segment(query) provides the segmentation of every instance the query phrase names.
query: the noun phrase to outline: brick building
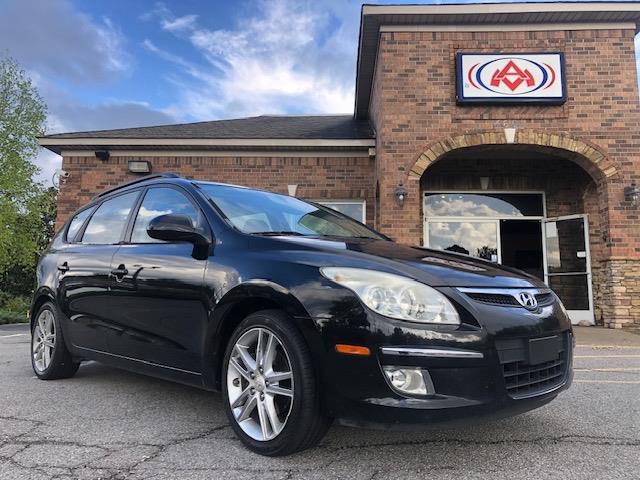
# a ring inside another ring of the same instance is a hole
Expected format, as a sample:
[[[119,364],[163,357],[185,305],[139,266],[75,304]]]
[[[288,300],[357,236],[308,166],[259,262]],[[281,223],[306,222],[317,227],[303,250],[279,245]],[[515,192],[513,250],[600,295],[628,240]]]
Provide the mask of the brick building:
[[[269,116],[178,125],[50,135],[40,139],[41,145],[62,155],[67,178],[61,183],[58,222],[63,223],[73,211],[99,191],[139,175],[131,171],[146,166],[154,172],[173,171],[188,176],[264,188],[324,202],[367,223],[401,242],[459,251],[523,269],[543,278],[562,298],[575,322],[598,323],[617,328],[640,325],[640,218],[636,183],[640,184],[640,117],[634,41],[640,19],[640,4],[627,2],[575,3],[463,5],[363,6],[357,64],[355,112],[346,116]]]

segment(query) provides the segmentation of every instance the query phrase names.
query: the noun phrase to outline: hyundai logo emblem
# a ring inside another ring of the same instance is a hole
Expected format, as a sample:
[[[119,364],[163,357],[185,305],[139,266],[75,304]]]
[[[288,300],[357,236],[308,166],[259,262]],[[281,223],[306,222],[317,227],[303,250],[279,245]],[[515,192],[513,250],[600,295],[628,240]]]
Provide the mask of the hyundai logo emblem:
[[[520,292],[517,297],[520,304],[524,307],[529,310],[533,310],[537,309],[538,304],[536,299],[534,295],[528,292]]]

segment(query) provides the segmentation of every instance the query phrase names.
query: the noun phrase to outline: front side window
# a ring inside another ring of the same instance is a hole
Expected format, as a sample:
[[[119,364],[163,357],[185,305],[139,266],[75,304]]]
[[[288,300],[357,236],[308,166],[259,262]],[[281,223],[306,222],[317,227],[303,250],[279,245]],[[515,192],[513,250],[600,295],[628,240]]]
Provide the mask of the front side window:
[[[342,213],[350,217],[359,222],[364,223],[366,222],[365,213],[365,200],[347,200],[343,201],[323,200],[319,200],[316,202]]]
[[[130,212],[133,207],[139,193],[137,191],[115,197],[102,203],[91,218],[86,228],[82,238],[82,243],[93,244],[114,244],[119,242],[121,238]]]
[[[95,207],[91,207],[84,210],[75,215],[69,224],[66,235],[67,242],[73,242],[76,236],[80,230],[82,226],[86,220],[91,214],[94,211]]]
[[[283,233],[311,236],[363,237],[380,239],[385,238],[376,232],[359,223],[328,208],[308,203],[293,197],[267,192],[254,190],[238,187],[202,183],[198,185],[236,228],[245,233],[262,234],[274,234]]]
[[[199,224],[199,215],[198,211],[185,195],[172,188],[151,188],[146,194],[138,211],[131,238],[131,243],[163,243],[162,241],[151,238],[147,233],[147,228],[151,220],[159,216],[169,214],[178,214],[185,215],[191,219],[193,227]]]

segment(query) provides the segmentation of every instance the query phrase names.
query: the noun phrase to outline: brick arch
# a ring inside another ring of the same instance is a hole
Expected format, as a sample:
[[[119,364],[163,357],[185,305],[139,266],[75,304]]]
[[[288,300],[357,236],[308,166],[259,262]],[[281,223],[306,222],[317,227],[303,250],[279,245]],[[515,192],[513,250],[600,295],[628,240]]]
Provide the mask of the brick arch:
[[[618,175],[618,168],[614,162],[610,160],[604,152],[594,145],[565,134],[549,133],[523,129],[508,132],[509,129],[459,134],[455,134],[432,144],[420,155],[409,171],[409,178],[420,179],[429,166],[440,159],[445,154],[456,149],[487,145],[528,145],[542,147],[564,153],[566,157],[583,167],[597,182],[604,181]],[[507,141],[507,133],[511,133],[511,141]]]

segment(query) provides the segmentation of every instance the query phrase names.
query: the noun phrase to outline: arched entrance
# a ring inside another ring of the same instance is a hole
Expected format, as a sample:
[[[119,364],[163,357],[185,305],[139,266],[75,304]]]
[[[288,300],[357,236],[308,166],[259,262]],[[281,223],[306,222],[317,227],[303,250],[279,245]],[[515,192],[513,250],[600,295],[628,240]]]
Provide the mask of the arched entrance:
[[[608,256],[606,240],[608,231],[607,204],[607,180],[617,175],[617,167],[598,149],[581,141],[564,136],[523,131],[499,131],[454,136],[431,146],[421,155],[411,169],[409,175],[418,181],[423,215],[423,244],[428,247],[462,252],[523,270],[542,279],[560,295],[576,324],[581,321],[591,323],[600,316],[598,310],[602,284],[600,261]]]

